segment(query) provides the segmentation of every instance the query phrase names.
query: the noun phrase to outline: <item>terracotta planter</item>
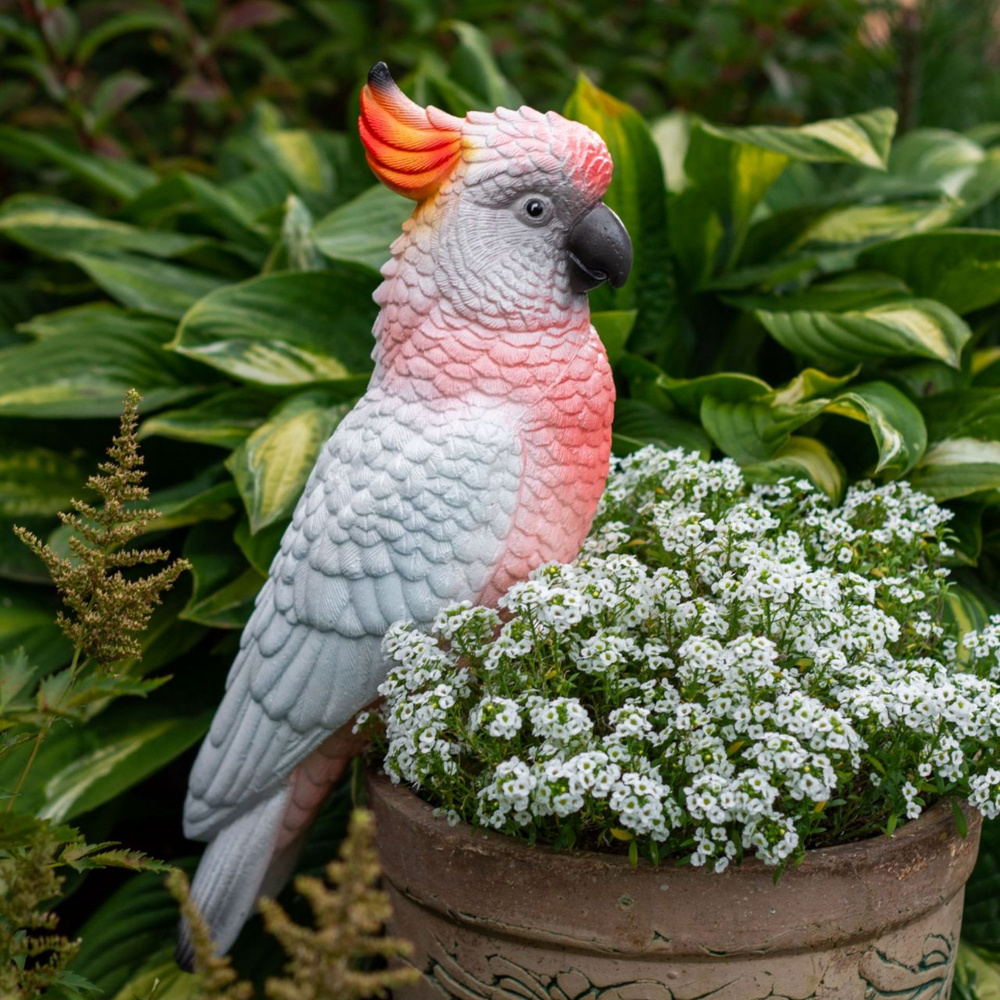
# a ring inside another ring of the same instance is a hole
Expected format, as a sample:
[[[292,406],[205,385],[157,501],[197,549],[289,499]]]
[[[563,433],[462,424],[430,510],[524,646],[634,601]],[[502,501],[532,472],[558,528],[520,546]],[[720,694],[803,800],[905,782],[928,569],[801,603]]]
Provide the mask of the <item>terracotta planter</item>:
[[[854,844],[814,851],[775,886],[772,870],[753,860],[719,875],[700,869],[629,865],[626,858],[583,852],[558,853],[464,826],[452,828],[407,788],[392,785],[384,775],[369,773],[369,793],[377,824],[378,845],[394,910],[391,932],[415,943],[414,964],[424,973],[420,984],[397,993],[395,999],[452,998],[464,1000],[754,1000],[758,998],[865,1000],[880,998],[949,998],[965,885],[976,858],[980,828],[979,813],[966,809],[969,837],[958,835],[950,804],[940,804],[890,838],[878,837]]]

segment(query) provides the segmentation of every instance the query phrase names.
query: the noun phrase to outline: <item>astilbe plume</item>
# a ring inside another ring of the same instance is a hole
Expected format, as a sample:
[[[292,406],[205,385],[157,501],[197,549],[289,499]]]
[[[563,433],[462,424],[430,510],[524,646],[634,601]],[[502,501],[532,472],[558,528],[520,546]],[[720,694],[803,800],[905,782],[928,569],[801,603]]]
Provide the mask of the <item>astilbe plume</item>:
[[[411,968],[368,971],[357,968],[360,961],[372,958],[391,959],[408,955],[413,947],[405,940],[378,935],[382,926],[391,914],[391,905],[385,892],[377,887],[380,869],[374,845],[374,819],[369,811],[356,809],[351,816],[348,833],[340,848],[340,860],[328,863],[325,872],[329,885],[320,878],[299,875],[294,886],[309,901],[318,927],[314,929],[297,926],[274,900],[261,900],[261,908],[268,931],[276,937],[290,957],[286,968],[287,978],[268,980],[266,993],[274,1000],[359,1000],[386,997],[392,989],[417,980],[419,974]]]
[[[99,473],[88,478],[87,487],[97,492],[104,503],[97,505],[76,499],[71,500],[74,513],[60,513],[59,518],[74,532],[68,541],[74,558],[63,557],[25,528],[15,528],[15,533],[45,563],[70,615],[60,611],[56,620],[71,643],[86,657],[103,666],[142,655],[138,633],[144,631],[162,595],[190,565],[181,558],[150,575],[129,578],[122,571],[133,567],[168,561],[169,553],[162,549],[141,549],[125,547],[143,533],[160,512],[144,505],[150,491],[142,484],[145,475],[136,437],[139,395],[133,388],[125,397],[119,432],[108,451],[108,461],[99,464]]]
[[[377,887],[380,868],[374,845],[374,820],[369,810],[355,809],[340,850],[340,860],[328,863],[325,872],[328,882],[316,877],[298,876],[294,888],[309,900],[317,925],[315,929],[297,925],[276,901],[264,898],[259,902],[267,930],[276,937],[289,956],[285,978],[268,978],[265,991],[272,1000],[371,1000],[388,997],[391,989],[413,982],[420,976],[415,969],[363,970],[357,966],[368,959],[406,957],[413,949],[408,941],[380,935],[383,925],[391,915],[391,905],[385,892]],[[189,927],[194,951],[193,967],[198,980],[200,1000],[249,1000],[253,995],[252,985],[239,980],[229,958],[216,954],[208,925],[191,899],[188,878],[177,869],[167,878],[167,888],[178,902]]]
[[[28,844],[11,851],[0,862],[0,997],[32,997],[56,983],[79,947],[78,943],[56,933],[57,917],[45,906],[59,895],[64,880],[55,867],[61,847],[59,838],[44,826],[38,825]]]
[[[183,917],[189,929],[194,952],[194,967],[199,980],[199,997],[203,1000],[251,1000],[254,994],[252,985],[239,979],[228,957],[216,954],[208,924],[190,897],[190,881],[182,871],[175,869],[166,880],[168,890],[178,903]]]

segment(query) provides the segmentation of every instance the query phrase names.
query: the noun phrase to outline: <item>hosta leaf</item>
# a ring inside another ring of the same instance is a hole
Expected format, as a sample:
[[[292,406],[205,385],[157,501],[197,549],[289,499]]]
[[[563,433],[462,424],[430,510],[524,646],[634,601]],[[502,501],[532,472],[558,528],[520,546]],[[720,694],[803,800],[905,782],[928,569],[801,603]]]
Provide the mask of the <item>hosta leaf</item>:
[[[312,237],[313,221],[312,214],[303,202],[294,195],[289,195],[284,206],[284,214],[279,241],[273,248],[264,267],[265,272],[280,270],[301,271],[311,271],[322,270],[326,264]]]
[[[330,259],[361,264],[376,271],[389,259],[391,243],[401,234],[402,223],[413,213],[413,203],[379,184],[333,211],[315,225],[312,232],[312,239],[320,252]]]
[[[452,54],[449,76],[457,82],[483,98],[487,108],[504,107],[514,109],[525,103],[519,92],[501,72],[493,55],[488,36],[473,25],[460,20],[451,20],[443,23],[442,28],[454,32],[458,39],[458,44]]]
[[[692,422],[638,400],[626,399],[616,402],[613,443],[615,453],[619,455],[628,454],[647,444],[655,444],[666,449],[681,447],[688,451],[696,451],[707,457],[711,450],[711,443],[701,427]]]
[[[732,402],[741,402],[763,396],[772,391],[771,386],[760,378],[735,372],[723,372],[691,379],[675,379],[663,374],[658,378],[657,383],[677,406],[693,416],[698,417],[703,399],[711,395],[721,401]]]
[[[181,618],[214,627],[225,628],[242,628],[253,608],[253,602],[266,577],[249,566],[242,554],[213,524],[196,525],[188,534],[182,554],[191,562],[194,587],[191,597],[181,614]]]
[[[690,279],[699,284],[721,271],[730,269],[739,258],[755,208],[789,162],[786,156],[724,136],[701,122],[692,128],[684,168],[690,186],[670,202],[671,229],[670,240]]]
[[[850,205],[828,211],[800,231],[795,238],[783,247],[784,253],[807,248],[814,248],[818,245],[851,245],[887,239],[905,234],[923,232],[948,225],[954,218],[955,206],[946,200],[901,201],[872,205]]]
[[[50,591],[38,592],[38,588],[29,589],[22,586],[0,582],[0,654],[7,653],[23,648],[30,661],[48,670],[69,662],[73,648],[53,620],[60,607]]]
[[[233,449],[262,424],[275,404],[275,396],[250,386],[232,389],[226,389],[188,408],[165,411],[148,418],[139,426],[139,439],[157,436]]]
[[[143,395],[141,407],[146,410],[181,401],[201,392],[213,379],[209,371],[163,350],[173,331],[173,324],[153,317],[133,315],[121,310],[82,308],[64,311],[58,318],[59,331],[35,342],[0,352],[0,414],[52,418],[114,417],[120,413],[125,392],[134,386]]]
[[[965,942],[965,914],[963,911],[963,939],[960,943],[955,959],[954,1000],[962,1000],[966,998],[973,1000],[1000,1000],[1000,962],[997,955],[985,950],[975,948]],[[994,940],[1000,939],[1000,935],[996,931],[996,920],[992,931]]]
[[[785,477],[806,478],[831,498],[835,503],[839,503],[846,485],[846,476],[835,456],[819,441],[805,436],[792,436],[782,448],[768,461],[743,465],[743,473],[750,482],[774,482]]]
[[[71,150],[47,138],[38,131],[29,131],[0,125],[0,158],[28,163],[47,162],[62,167],[97,190],[124,200],[134,197],[157,181],[155,173],[144,166],[125,160],[116,160]]]
[[[371,366],[372,326],[377,311],[370,298],[375,283],[369,271],[339,263],[327,271],[271,274],[220,289],[200,301],[185,315],[170,348],[196,358],[242,380],[271,385],[295,385],[318,381],[341,381],[345,399],[363,390]]]
[[[982,440],[1000,440],[1000,394],[993,389],[984,387],[967,388],[963,387],[935,394],[920,402],[932,442],[951,438],[970,437]]]
[[[820,396],[829,396],[837,392],[852,380],[858,373],[858,367],[842,376],[835,376],[813,368],[806,368],[783,386],[773,390],[765,396],[771,404],[777,406],[789,406]]]
[[[161,225],[163,221],[181,212],[192,212],[214,231],[243,248],[256,251],[265,250],[269,244],[264,229],[255,222],[257,211],[229,189],[217,185],[202,177],[187,173],[179,173],[164,179],[127,204],[122,213],[126,218],[145,226]],[[287,196],[288,184],[282,180],[280,187],[279,204]]]
[[[742,463],[762,462],[772,458],[786,443],[793,432],[806,424],[824,410],[828,401],[824,399],[811,400],[790,405],[783,404],[773,405],[757,401],[727,401],[708,394],[702,399],[700,411],[701,422],[711,438],[724,453]]]
[[[927,445],[927,432],[919,409],[900,391],[887,383],[876,381],[853,386],[851,390],[839,394],[827,407],[827,412],[868,423],[880,455],[875,473],[886,471],[896,476],[905,475],[923,455]]]
[[[960,315],[1000,302],[1000,232],[976,230],[940,230],[932,233],[921,233],[872,247],[861,254],[859,260],[863,265],[898,275],[918,295],[939,300]]]
[[[166,231],[140,228],[97,216],[83,208],[54,197],[26,194],[11,197],[0,206],[0,233],[29,248],[50,256],[63,257],[72,252],[130,250],[157,257],[172,257],[186,252],[204,242],[204,238]]]
[[[566,117],[583,123],[598,133],[607,145],[614,164],[613,178],[603,200],[618,214],[630,235],[634,250],[633,270],[624,287],[614,291],[604,290],[592,297],[593,309],[639,309],[632,341],[643,349],[669,351],[676,335],[674,318],[677,306],[666,214],[666,195],[662,167],[656,145],[645,121],[634,109],[596,87],[580,73],[575,89],[562,111]]]
[[[290,519],[282,518],[255,533],[251,533],[249,518],[244,516],[239,522],[233,535],[234,540],[242,553],[254,569],[264,576],[268,574],[272,561],[280,546],[281,539]]]
[[[63,256],[79,267],[103,290],[125,307],[178,320],[197,301],[224,284],[221,279],[193,269],[128,253],[69,252]]]
[[[235,450],[226,463],[244,500],[253,533],[290,514],[301,493],[322,445],[351,407],[337,403],[323,390],[298,394],[279,406],[265,424],[256,430]]]
[[[993,494],[1000,489],[1000,441],[961,437],[937,442],[930,447],[910,477],[913,486],[940,501],[964,496],[987,495],[993,500]]]
[[[728,127],[703,124],[702,127],[714,134],[734,142],[753,145],[794,160],[810,162],[846,162],[885,170],[897,119],[896,112],[889,108],[882,108],[844,118],[823,120],[796,127],[765,126]]]
[[[617,310],[611,311],[592,312],[591,320],[598,333],[612,365],[616,363],[624,351],[626,343],[631,333],[636,320],[636,310]]]
[[[5,448],[0,445],[0,518],[22,518],[32,516],[55,515],[59,510],[68,510],[70,498],[81,491],[88,474],[77,458],[45,448]]]
[[[915,356],[934,358],[958,368],[961,351],[971,334],[965,322],[946,306],[933,299],[899,298],[894,301],[882,301],[867,307],[857,307],[840,312],[796,309],[793,303],[775,299],[775,309],[755,309],[755,315],[774,338],[792,353],[827,363],[849,363],[886,357]]]
[[[157,771],[197,741],[207,729],[211,716],[204,714],[191,718],[163,713],[165,717],[132,722],[115,712],[114,731],[109,731],[109,715],[84,726],[64,729],[50,742],[50,754],[38,762],[39,770],[47,776],[42,791],[42,798],[36,810],[41,817],[60,822],[75,818],[112,799]],[[65,763],[58,767],[55,760],[56,751]]]
[[[177,905],[167,891],[162,876],[150,873],[128,879],[88,917],[80,933],[81,949],[70,968],[99,986],[107,997],[114,996],[138,970],[152,965],[159,950],[164,976],[168,971],[165,963],[172,960],[172,938],[178,919]],[[182,859],[173,863],[190,873],[194,865],[194,859]],[[173,969],[177,977],[188,981],[194,978],[181,972],[173,962]],[[147,996],[148,992],[130,994],[130,997]]]

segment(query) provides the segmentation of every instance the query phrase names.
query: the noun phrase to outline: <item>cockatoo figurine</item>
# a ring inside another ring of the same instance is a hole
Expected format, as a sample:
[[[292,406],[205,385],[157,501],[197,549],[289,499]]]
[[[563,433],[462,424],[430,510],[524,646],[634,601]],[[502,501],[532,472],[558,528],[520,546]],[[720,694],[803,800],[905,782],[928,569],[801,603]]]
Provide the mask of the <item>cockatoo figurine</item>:
[[[314,815],[352,755],[351,720],[374,700],[387,671],[379,646],[389,624],[404,618],[427,624],[443,606],[456,601],[491,604],[544,561],[571,561],[588,531],[608,472],[615,389],[605,352],[590,319],[586,292],[606,280],[621,287],[631,268],[632,247],[621,221],[601,200],[613,174],[610,155],[600,136],[581,124],[525,107],[456,117],[406,98],[381,62],[373,68],[361,96],[360,133],[371,168],[384,185],[418,202],[381,273],[371,381],[365,394],[323,446],[242,636],[225,694],[192,770],[184,816],[185,835],[209,842],[193,884],[193,900],[208,921],[220,953],[230,948],[260,894],[276,894],[290,874]],[[189,966],[192,954],[187,929],[182,927],[177,960]]]

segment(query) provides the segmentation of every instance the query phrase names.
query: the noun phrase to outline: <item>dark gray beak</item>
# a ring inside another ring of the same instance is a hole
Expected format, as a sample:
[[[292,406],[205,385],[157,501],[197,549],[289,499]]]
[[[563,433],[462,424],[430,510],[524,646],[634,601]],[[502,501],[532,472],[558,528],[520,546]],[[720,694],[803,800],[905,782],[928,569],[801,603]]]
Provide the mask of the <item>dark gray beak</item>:
[[[584,293],[607,281],[614,288],[620,288],[628,278],[633,261],[633,248],[627,231],[618,216],[601,201],[578,220],[570,234],[568,249],[571,266],[571,287],[575,293]]]

